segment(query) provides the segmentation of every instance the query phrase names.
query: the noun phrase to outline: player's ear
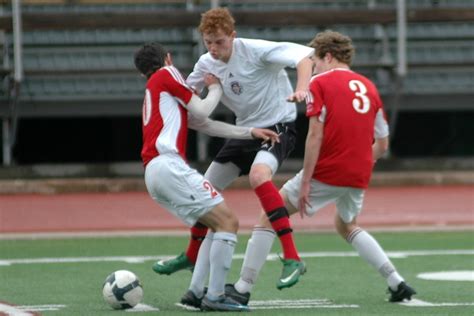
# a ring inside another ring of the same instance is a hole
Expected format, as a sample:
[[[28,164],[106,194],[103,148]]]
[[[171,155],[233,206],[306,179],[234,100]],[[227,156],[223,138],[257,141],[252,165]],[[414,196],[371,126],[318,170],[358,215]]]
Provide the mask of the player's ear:
[[[333,59],[333,57],[331,53],[327,52],[324,57],[325,62],[327,63],[331,63],[331,62]]]
[[[170,66],[173,65],[172,60],[171,54],[169,53],[167,53],[165,59],[165,64],[166,66]]]
[[[235,30],[229,35],[233,38],[231,39],[235,39],[237,35],[237,32]]]

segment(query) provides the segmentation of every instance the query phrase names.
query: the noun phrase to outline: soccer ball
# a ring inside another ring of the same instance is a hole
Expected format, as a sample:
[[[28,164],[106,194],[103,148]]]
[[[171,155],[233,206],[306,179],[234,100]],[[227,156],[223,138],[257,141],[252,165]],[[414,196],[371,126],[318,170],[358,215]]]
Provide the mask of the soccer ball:
[[[134,273],[126,270],[118,270],[109,275],[106,279],[103,286],[103,296],[105,301],[114,309],[125,309],[132,308],[142,301],[143,295],[143,289],[139,279]]]

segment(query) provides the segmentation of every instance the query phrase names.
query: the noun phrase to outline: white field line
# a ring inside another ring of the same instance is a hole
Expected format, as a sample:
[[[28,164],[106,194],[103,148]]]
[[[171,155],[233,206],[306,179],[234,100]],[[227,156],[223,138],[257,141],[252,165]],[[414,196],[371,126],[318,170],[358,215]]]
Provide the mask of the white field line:
[[[412,300],[399,303],[401,305],[412,307],[445,307],[464,306],[474,306],[474,303],[446,303],[433,303],[416,299],[413,298]]]
[[[0,266],[8,266],[14,264],[35,264],[58,263],[69,263],[92,262],[106,262],[117,261],[129,263],[140,263],[173,257],[173,255],[166,255],[162,256],[114,256],[92,257],[79,257],[37,258],[7,259],[0,259]],[[474,255],[474,249],[466,250],[425,250],[403,251],[388,251],[387,254],[390,258],[405,258],[415,256],[439,256],[462,255]],[[348,252],[304,252],[300,253],[300,257],[305,258],[328,257],[355,257],[359,256],[356,252],[350,251]],[[266,260],[277,260],[277,254],[270,254]],[[243,259],[244,254],[235,254],[233,258],[236,259]]]
[[[18,309],[25,311],[33,312],[38,311],[57,311],[61,309],[66,307],[66,305],[56,304],[50,304],[46,305],[27,305],[17,306]]]
[[[159,308],[155,307],[145,304],[138,304],[133,308],[124,310],[127,312],[146,312],[159,311]]]
[[[328,299],[303,299],[299,300],[276,300],[254,301],[250,301],[249,306],[252,310],[275,309],[279,309],[283,308],[288,309],[319,308],[357,308],[360,306],[353,304],[334,304]]]
[[[4,315],[17,316],[33,316],[34,314],[22,310],[16,306],[13,306],[2,303],[0,303],[0,315]]]

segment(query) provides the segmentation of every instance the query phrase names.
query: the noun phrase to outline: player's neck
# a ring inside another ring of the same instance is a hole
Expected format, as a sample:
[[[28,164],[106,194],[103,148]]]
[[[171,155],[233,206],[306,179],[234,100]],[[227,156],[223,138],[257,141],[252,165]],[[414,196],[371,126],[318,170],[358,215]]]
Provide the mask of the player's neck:
[[[350,70],[350,66],[344,63],[338,62],[331,64],[329,69],[327,70],[342,69]]]

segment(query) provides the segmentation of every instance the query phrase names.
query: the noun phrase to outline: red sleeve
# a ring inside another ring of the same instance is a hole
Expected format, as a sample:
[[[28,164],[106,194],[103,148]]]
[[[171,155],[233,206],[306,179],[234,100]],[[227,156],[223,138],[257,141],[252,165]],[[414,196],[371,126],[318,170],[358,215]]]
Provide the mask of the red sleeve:
[[[162,82],[166,91],[168,91],[173,97],[177,98],[180,103],[184,105],[189,103],[190,99],[191,99],[193,94],[193,90],[186,84],[184,79],[178,70],[174,67],[165,67],[163,70],[163,80]]]
[[[324,104],[322,90],[317,80],[313,79],[310,84],[310,92],[306,99],[307,108],[306,109],[306,115],[307,117],[316,116],[320,115]]]

